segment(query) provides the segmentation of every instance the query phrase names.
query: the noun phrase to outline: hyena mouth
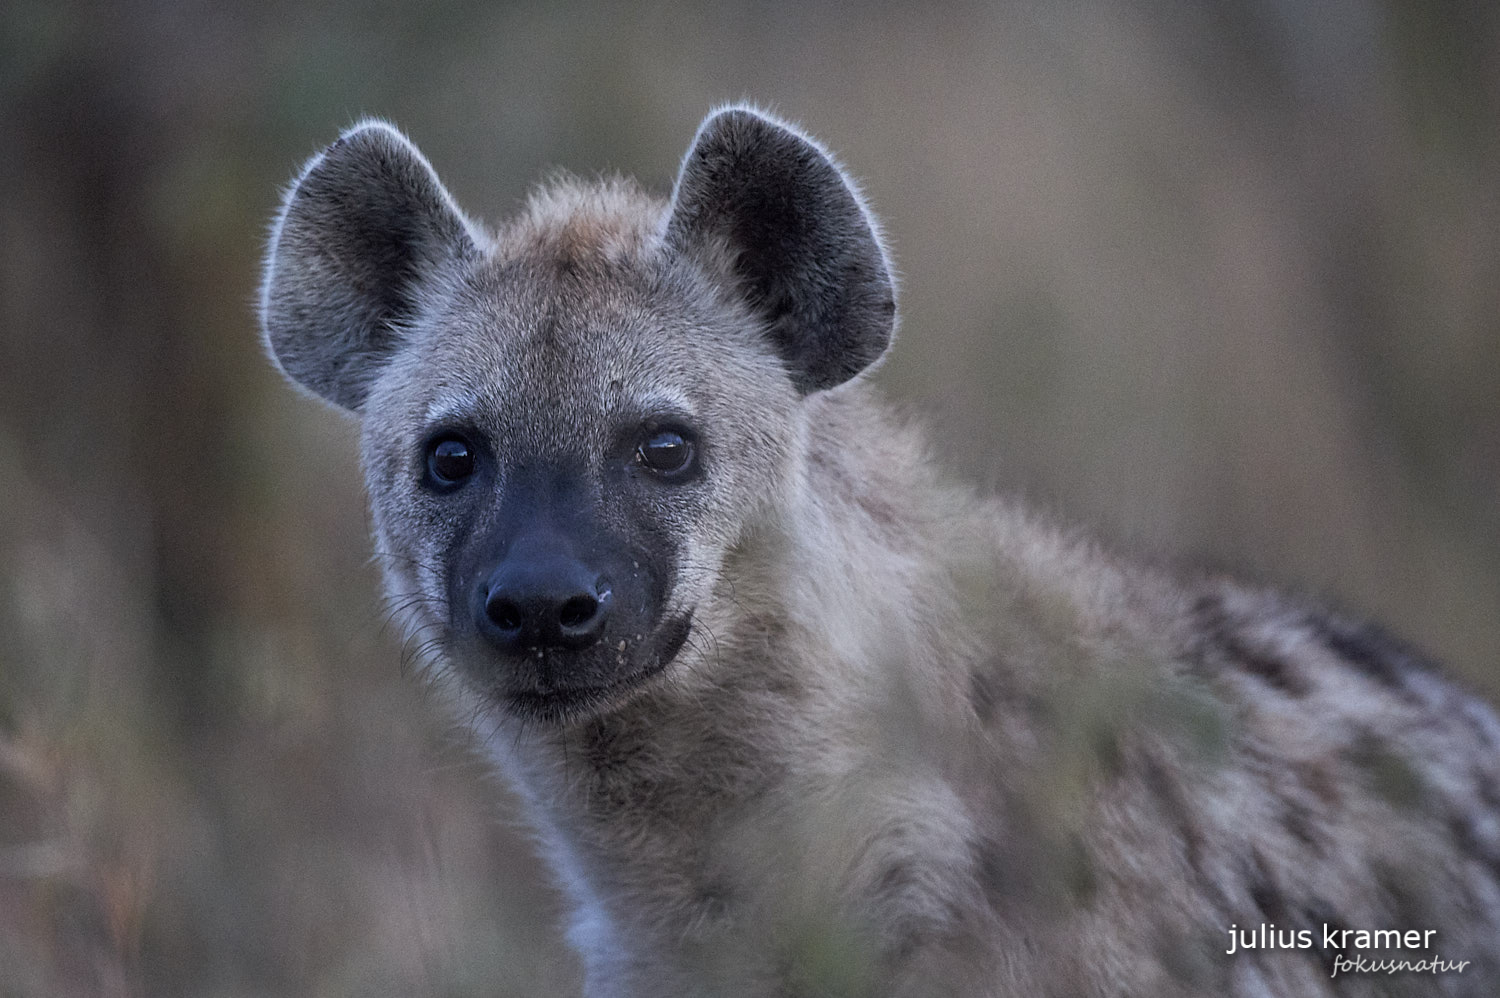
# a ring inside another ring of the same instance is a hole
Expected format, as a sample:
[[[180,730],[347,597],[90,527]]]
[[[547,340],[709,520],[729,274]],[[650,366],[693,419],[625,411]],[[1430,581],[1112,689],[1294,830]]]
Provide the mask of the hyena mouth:
[[[599,654],[608,654],[614,670],[577,670],[593,681],[554,680],[557,669],[527,669],[525,675],[515,674],[502,687],[499,696],[505,708],[513,715],[524,720],[553,724],[565,724],[594,717],[621,707],[673,662],[686,643],[691,631],[693,614],[691,610],[666,622],[653,635],[649,646],[627,658],[620,646],[604,647]]]

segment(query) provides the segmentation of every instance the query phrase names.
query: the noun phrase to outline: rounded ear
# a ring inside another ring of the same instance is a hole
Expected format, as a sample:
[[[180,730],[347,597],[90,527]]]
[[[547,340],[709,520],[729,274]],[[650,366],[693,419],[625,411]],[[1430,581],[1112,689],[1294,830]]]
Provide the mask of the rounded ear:
[[[817,142],[787,124],[747,107],[731,107],[714,113],[704,121],[681,167],[665,232],[669,248],[697,257],[708,267],[729,272],[785,362],[794,383],[804,394],[842,384],[879,358],[892,339],[896,317],[892,271],[874,223],[851,182]]]
[[[414,314],[424,289],[478,256],[481,237],[456,206],[425,158],[399,131],[384,122],[369,121],[357,125],[309,162],[287,194],[273,228],[265,262],[260,317],[268,349],[287,377],[329,401],[350,410],[359,410],[376,375],[400,345],[403,322]]]

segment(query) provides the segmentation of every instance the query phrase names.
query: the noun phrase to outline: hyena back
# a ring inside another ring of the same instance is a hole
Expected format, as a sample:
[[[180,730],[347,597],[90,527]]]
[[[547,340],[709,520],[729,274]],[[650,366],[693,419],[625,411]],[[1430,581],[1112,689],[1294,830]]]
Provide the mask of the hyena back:
[[[711,114],[695,138],[667,200],[623,182],[558,181],[534,194],[520,217],[491,233],[462,214],[421,155],[392,127],[364,122],[310,162],[287,195],[268,252],[261,318],[272,355],[293,381],[358,416],[379,556],[410,633],[426,643],[428,675],[519,792],[572,908],[590,995],[1236,995],[1493,994],[1500,969],[1500,722],[1382,632],[1216,576],[1182,580],[1124,562],[1012,505],[975,498],[934,471],[916,434],[885,411],[865,377],[895,330],[894,284],[879,231],[857,191],[823,147],[789,125],[746,107]],[[1460,972],[1332,975],[1337,960],[1378,955],[1468,963]],[[1353,932],[1434,929],[1427,948],[1373,953]]]

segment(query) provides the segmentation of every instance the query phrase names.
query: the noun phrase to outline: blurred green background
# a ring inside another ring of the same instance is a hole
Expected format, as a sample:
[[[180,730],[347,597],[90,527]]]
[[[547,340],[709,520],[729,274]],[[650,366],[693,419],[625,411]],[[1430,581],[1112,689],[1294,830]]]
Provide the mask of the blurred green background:
[[[904,282],[902,339],[879,376],[893,398],[928,421],[939,449],[964,474],[1088,524],[1126,549],[1244,572],[1385,620],[1484,692],[1500,688],[1500,8],[1486,0],[1169,3],[611,5],[353,2],[322,10],[291,3],[9,0],[0,10],[0,942],[0,995],[557,995],[577,988],[575,967],[558,940],[556,905],[510,802],[403,670],[371,567],[352,424],[287,388],[262,357],[252,308],[268,218],[299,163],[360,115],[387,115],[413,135],[470,213],[498,221],[548,167],[632,173],[664,192],[699,119],[714,103],[748,97],[798,119],[843,156],[885,220]]]

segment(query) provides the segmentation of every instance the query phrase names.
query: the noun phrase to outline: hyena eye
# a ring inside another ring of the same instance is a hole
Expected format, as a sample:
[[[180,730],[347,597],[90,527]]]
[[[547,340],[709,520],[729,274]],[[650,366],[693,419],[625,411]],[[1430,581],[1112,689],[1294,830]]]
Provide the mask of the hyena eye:
[[[680,432],[666,428],[650,432],[637,448],[636,459],[657,475],[664,478],[674,478],[682,475],[692,467],[695,451],[692,442]]]
[[[437,491],[447,491],[457,487],[474,472],[475,461],[473,448],[460,436],[449,434],[434,439],[427,447],[427,472],[425,484]]]

